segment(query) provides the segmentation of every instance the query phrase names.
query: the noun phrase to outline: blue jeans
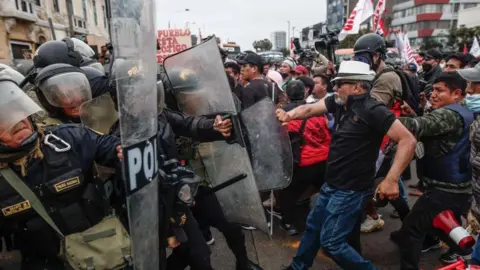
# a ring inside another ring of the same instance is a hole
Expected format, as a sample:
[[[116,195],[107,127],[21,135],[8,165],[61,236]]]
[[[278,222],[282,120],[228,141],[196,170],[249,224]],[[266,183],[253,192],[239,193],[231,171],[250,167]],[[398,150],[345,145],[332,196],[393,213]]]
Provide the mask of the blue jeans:
[[[472,255],[471,264],[478,266],[480,266],[480,245],[477,241],[473,249]]]
[[[310,213],[307,218],[307,226],[305,231],[302,236],[302,240],[296,255],[293,260],[291,267],[296,270],[302,270],[307,269],[312,266],[315,257],[320,247],[343,269],[367,270],[376,269],[371,262],[365,259],[347,243],[347,237],[352,230],[359,217],[363,211],[364,199],[368,192],[361,192],[335,189],[324,183],[322,187],[314,209]]]
[[[404,185],[403,182],[402,178],[401,176],[398,182],[399,186],[399,191],[400,195],[399,193],[400,198],[403,198],[406,202],[407,200],[407,198]]]

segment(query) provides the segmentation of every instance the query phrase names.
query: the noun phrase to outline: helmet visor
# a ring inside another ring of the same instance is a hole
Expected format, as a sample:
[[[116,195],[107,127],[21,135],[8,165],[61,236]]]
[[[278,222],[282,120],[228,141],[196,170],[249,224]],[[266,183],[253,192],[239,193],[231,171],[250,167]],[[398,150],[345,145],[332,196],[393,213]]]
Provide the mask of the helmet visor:
[[[93,49],[88,45],[84,42],[76,38],[71,38],[74,44],[74,50],[80,53],[83,57],[92,58],[95,56],[95,53]]]
[[[89,83],[87,77],[83,73],[75,72],[69,72],[56,75],[49,78],[42,82],[39,86],[40,89],[49,103],[53,106],[63,108],[76,108],[85,102],[92,99],[92,95]]]
[[[10,81],[1,81],[0,84],[0,136],[9,130],[18,123],[35,113],[42,111],[42,109],[17,86],[14,82]]]

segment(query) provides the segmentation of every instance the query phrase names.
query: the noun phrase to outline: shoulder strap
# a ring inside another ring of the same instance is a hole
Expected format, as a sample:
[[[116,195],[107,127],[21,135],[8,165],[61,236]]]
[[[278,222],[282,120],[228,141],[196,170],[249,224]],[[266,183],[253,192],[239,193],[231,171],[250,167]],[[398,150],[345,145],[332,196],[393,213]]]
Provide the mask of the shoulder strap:
[[[307,118],[303,120],[300,127],[299,132],[302,136],[303,135],[306,125],[306,123],[309,118]]]
[[[46,210],[38,198],[28,186],[18,177],[16,173],[11,170],[11,168],[5,168],[0,170],[0,174],[22,197],[30,202],[32,207],[57,233],[62,238],[66,238],[48,214]]]

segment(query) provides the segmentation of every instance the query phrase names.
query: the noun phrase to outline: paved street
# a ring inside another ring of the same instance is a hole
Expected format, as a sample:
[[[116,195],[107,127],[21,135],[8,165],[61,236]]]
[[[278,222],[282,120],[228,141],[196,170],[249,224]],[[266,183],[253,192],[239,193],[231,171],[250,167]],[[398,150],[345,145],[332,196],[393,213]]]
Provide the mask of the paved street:
[[[251,260],[257,262],[266,270],[280,270],[283,266],[287,266],[294,255],[299,244],[300,236],[291,237],[286,235],[284,231],[275,225],[273,239],[269,239],[269,236],[260,231],[245,231],[248,252]],[[381,269],[399,269],[399,256],[397,246],[387,238],[391,232],[399,228],[400,224],[400,220],[390,218],[393,208],[390,206],[380,210],[385,222],[383,230],[368,234],[362,234],[362,251],[364,257],[371,260],[375,265]],[[211,246],[213,267],[220,270],[235,270],[235,259],[221,234],[212,229],[217,243]],[[441,253],[447,250],[428,252],[422,256],[421,267],[425,270],[436,269],[443,265],[438,259]],[[312,269],[340,269],[327,258],[319,253]],[[416,183],[416,177],[412,176],[412,180],[405,182],[406,186],[409,184]],[[412,204],[416,197],[409,196],[410,204]]]

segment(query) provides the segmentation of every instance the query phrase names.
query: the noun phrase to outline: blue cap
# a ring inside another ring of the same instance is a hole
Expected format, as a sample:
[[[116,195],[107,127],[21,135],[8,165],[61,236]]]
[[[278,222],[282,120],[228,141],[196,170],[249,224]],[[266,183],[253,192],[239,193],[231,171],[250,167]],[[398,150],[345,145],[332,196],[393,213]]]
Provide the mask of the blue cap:
[[[416,73],[417,69],[417,65],[414,63],[408,63],[407,65],[407,69],[413,71],[415,71]]]

